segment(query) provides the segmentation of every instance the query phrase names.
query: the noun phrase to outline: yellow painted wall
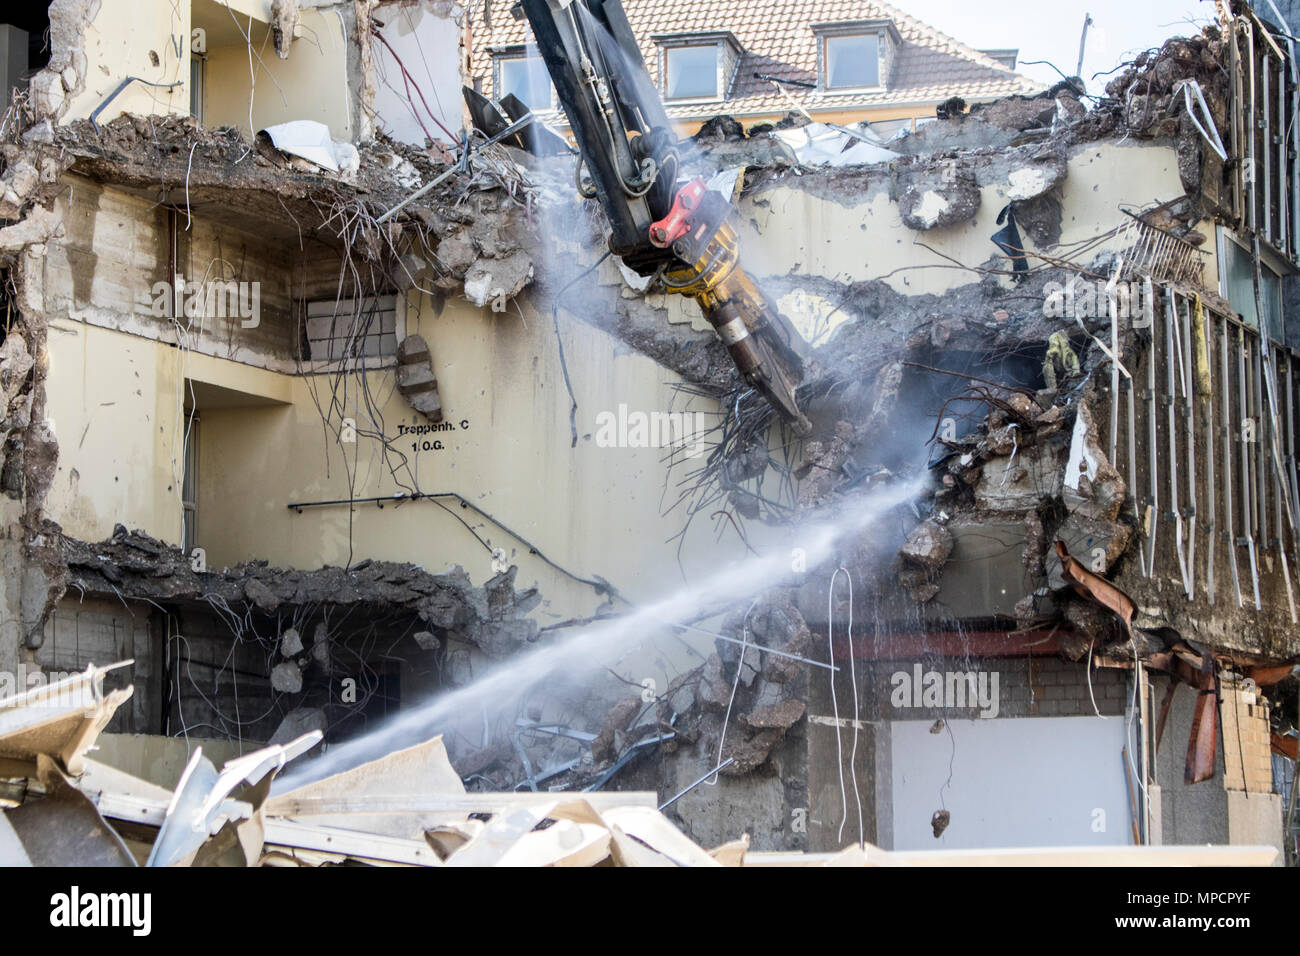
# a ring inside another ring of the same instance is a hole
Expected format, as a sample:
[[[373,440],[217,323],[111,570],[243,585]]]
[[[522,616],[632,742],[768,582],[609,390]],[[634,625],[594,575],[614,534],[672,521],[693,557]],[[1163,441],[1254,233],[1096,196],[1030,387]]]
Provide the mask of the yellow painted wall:
[[[140,336],[64,319],[50,332],[50,410],[63,446],[46,511],[72,535],[93,540],[107,537],[117,521],[175,543],[180,539],[181,384],[188,378],[264,398],[265,406],[200,410],[199,542],[213,568],[262,557],[276,565],[311,568],[369,557],[414,562],[434,572],[462,564],[477,583],[492,576],[492,557],[453,515],[428,501],[385,507],[358,505],[350,520],[347,505],[291,512],[289,501],[347,498],[351,470],[356,498],[400,492],[380,457],[378,443],[361,435],[354,446],[326,440],[313,396],[328,399],[329,378],[291,376],[174,348]],[[438,317],[429,302],[408,312],[408,329],[424,335],[432,348],[447,420],[469,428],[417,439],[444,441],[445,450],[414,452],[404,482],[425,492],[458,492],[520,533],[555,561],[583,576],[601,575],[632,596],[648,596],[680,582],[676,543],[667,541],[682,527],[681,512],[665,517],[665,450],[596,447],[596,413],[627,404],[630,410],[661,411],[684,407],[668,386],[675,376],[602,331],[561,312],[566,353],[578,402],[579,447],[570,449],[569,410],[548,315],[499,315],[453,300]],[[599,602],[594,590],[551,569],[503,530],[450,502],[451,510],[520,567],[519,586],[540,585],[545,598],[542,623],[592,612]],[[390,438],[402,424],[423,422],[394,390],[392,370],[368,374]],[[716,549],[707,520],[699,522],[682,554],[687,574],[712,570],[721,554],[735,556],[734,540]],[[370,419],[353,403],[348,412],[364,431]]]
[[[207,53],[204,120],[206,127],[236,126],[248,137],[251,94],[253,129],[295,120],[313,120],[326,124],[336,140],[351,141],[357,131],[348,106],[351,101],[347,65],[347,39],[342,20],[335,11],[300,10],[300,28],[286,60],[277,58],[267,25],[254,19],[251,34],[254,51],[250,75],[249,45],[243,41],[209,46]]]
[[[586,578],[596,573],[633,595],[646,596],[680,579],[670,538],[682,526],[680,512],[664,518],[664,450],[599,448],[594,441],[597,413],[626,403],[630,409],[665,410],[672,408],[671,373],[644,357],[627,351],[612,336],[561,313],[565,351],[579,405],[577,449],[570,448],[569,409],[549,319],[527,310],[527,327],[516,313],[501,317],[454,300],[436,317],[430,304],[408,313],[408,330],[425,336],[433,353],[446,419],[457,431],[398,438],[398,425],[423,423],[394,390],[392,372],[371,372],[371,385],[394,445],[411,460],[399,470],[405,485],[426,493],[456,492],[505,523],[562,565]],[[319,376],[292,379],[293,403],[288,407],[228,410],[202,415],[199,540],[216,565],[257,556],[295,567],[345,563],[351,555],[410,561],[434,571],[461,563],[476,582],[491,576],[492,557],[454,516],[430,501],[395,505],[359,504],[351,516],[347,505],[291,511],[288,502],[348,498],[350,481],[356,497],[396,494],[404,489],[389,473],[375,441],[359,436],[356,444],[323,443],[322,425],[309,390],[328,396],[328,381]],[[595,608],[594,592],[545,566],[518,540],[452,501],[445,504],[520,568],[519,584],[538,583],[559,617]],[[708,538],[702,521],[685,552],[687,571],[709,569],[717,556],[701,557],[697,546]],[[444,449],[412,452],[412,441],[441,441]],[[348,407],[361,429],[368,420],[363,409]]]
[[[833,109],[829,108],[809,109],[809,113],[816,122],[851,126],[864,121],[881,122],[907,118],[916,119],[935,119],[935,104],[884,107],[860,109]],[[748,129],[761,124],[778,122],[792,111],[788,109],[764,114],[734,114],[734,118],[738,120]],[[690,136],[699,131],[704,120],[674,121],[673,126],[679,136]]]
[[[62,525],[66,533],[94,541],[108,537],[117,521],[175,543],[180,538],[179,465],[173,467],[172,454],[179,428],[180,352],[148,339],[69,320],[57,320],[51,324],[48,342],[47,408],[60,444],[58,468],[46,500],[46,514]]]
[[[84,90],[71,99],[65,121],[86,118],[128,75],[163,84],[181,81],[182,85],[169,89],[157,89],[138,83],[130,84],[96,119],[102,125],[124,112],[143,114],[189,113],[189,49],[190,21],[189,4],[181,0],[102,0],[97,13],[85,29],[83,36],[87,65]]]
[[[840,282],[882,279],[902,294],[941,293],[978,280],[978,274],[953,265],[980,266],[997,251],[989,238],[999,229],[995,218],[1006,203],[1010,182],[982,186],[980,208],[972,219],[958,225],[918,232],[903,225],[897,204],[889,198],[887,179],[882,180],[864,195],[833,201],[805,189],[784,187],[764,191],[743,203],[740,217],[746,264],[758,277],[788,275],[796,265],[799,274],[834,277]],[[1174,151],[1160,146],[1094,144],[1074,150],[1061,191],[1063,213],[1061,245],[1093,237],[1126,221],[1118,206],[1137,208],[1182,194]],[[1114,240],[1099,248],[1118,248]]]

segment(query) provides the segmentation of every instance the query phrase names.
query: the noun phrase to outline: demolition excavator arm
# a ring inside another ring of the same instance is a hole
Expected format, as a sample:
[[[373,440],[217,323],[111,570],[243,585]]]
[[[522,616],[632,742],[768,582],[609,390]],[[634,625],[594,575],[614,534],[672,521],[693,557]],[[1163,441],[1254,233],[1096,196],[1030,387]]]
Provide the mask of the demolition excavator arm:
[[[580,192],[599,199],[610,225],[609,249],[640,276],[656,276],[667,290],[693,298],[726,346],[741,375],[801,435],[812,430],[795,397],[804,372],[803,339],[742,267],[730,198],[707,188],[701,179],[681,185],[677,141],[619,0],[521,0],[512,11],[526,17],[570,124],[581,157],[577,178]]]

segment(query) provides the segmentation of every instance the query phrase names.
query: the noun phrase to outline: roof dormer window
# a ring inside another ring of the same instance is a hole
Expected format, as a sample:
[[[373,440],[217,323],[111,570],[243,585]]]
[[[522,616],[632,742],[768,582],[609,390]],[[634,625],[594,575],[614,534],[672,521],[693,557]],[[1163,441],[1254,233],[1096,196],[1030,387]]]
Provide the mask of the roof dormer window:
[[[668,102],[694,101],[701,102],[724,100],[727,96],[740,59],[741,49],[735,38],[728,31],[704,34],[681,34],[657,36],[653,38],[659,49],[659,82],[661,95]]]
[[[543,111],[553,107],[553,90],[549,74],[543,61],[539,56],[531,55],[523,48],[508,48],[493,54],[495,99],[499,100],[507,95],[512,94],[531,110]]]
[[[819,89],[827,93],[854,92],[887,88],[895,50],[901,40],[891,20],[883,19],[819,25],[813,27],[818,39]]]
[[[665,76],[665,99],[691,99],[714,98],[719,97],[718,57],[719,51],[717,43],[707,45],[670,47],[664,50]]]
[[[879,38],[875,33],[825,37],[825,84],[827,89],[856,89],[880,86],[879,69],[880,61]]]

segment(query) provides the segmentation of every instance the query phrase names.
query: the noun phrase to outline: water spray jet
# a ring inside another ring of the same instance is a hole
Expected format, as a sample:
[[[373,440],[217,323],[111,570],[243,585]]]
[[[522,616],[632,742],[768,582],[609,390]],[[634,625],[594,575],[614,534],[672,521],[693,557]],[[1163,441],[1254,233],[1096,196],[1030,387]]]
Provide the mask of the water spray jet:
[[[502,663],[471,684],[438,696],[361,737],[335,745],[319,758],[307,761],[277,780],[272,792],[283,793],[373,760],[441,733],[463,714],[502,710],[515,704],[525,692],[562,674],[569,679],[580,679],[595,672],[655,634],[703,619],[701,611],[716,607],[715,615],[788,577],[791,569],[790,552],[777,550],[766,555],[741,560],[703,580],[624,615],[588,625],[541,648]],[[909,504],[929,486],[928,473],[919,477],[876,487],[846,502],[836,518],[808,523],[795,529],[792,543],[805,553],[808,568],[832,559],[842,541],[874,528],[888,512]]]

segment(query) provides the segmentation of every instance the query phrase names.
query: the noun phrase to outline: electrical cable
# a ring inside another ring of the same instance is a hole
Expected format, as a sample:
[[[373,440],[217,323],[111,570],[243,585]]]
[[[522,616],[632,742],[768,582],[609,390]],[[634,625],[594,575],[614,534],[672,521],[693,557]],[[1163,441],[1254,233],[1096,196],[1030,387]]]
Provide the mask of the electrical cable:
[[[706,781],[706,785],[711,786],[716,785],[719,773],[723,766],[722,759],[723,747],[730,716],[736,695],[748,648],[748,619],[758,601],[757,597],[749,607],[742,622],[742,641],[741,654],[737,664],[730,697],[720,732],[718,755],[715,765],[715,771],[710,775],[713,779]]]
[[[611,256],[612,252],[607,250],[597,261],[564,286],[556,296],[552,304],[552,316],[561,367],[565,384],[571,403],[570,413],[571,441],[571,448],[576,448],[577,442],[576,414],[578,406],[573,390],[558,324],[558,313],[563,297],[573,285],[590,275]]]
[[[844,779],[841,729],[833,671],[830,678],[837,753],[837,765],[842,805],[841,818],[838,840],[842,842],[843,828],[847,818],[847,796]],[[835,581],[842,568],[837,568],[831,578],[828,594],[827,632],[829,663],[833,666],[834,661],[833,640],[833,622],[834,618],[833,597]]]
[[[854,713],[852,743],[850,759],[850,773],[854,788],[858,820],[858,842],[860,846],[865,845],[865,838],[863,822],[863,807],[856,769],[856,756],[860,724],[860,712],[858,688],[855,669],[855,657],[852,646],[853,632],[853,596],[852,573],[842,565],[839,569],[845,572],[849,587],[848,621],[849,663],[850,677],[853,688]]]

